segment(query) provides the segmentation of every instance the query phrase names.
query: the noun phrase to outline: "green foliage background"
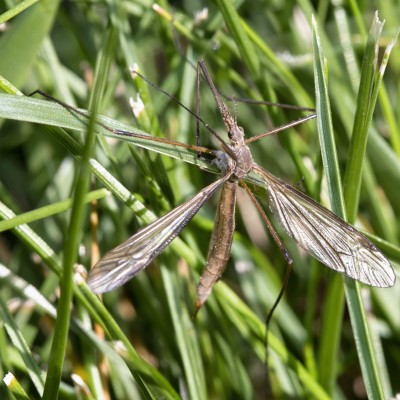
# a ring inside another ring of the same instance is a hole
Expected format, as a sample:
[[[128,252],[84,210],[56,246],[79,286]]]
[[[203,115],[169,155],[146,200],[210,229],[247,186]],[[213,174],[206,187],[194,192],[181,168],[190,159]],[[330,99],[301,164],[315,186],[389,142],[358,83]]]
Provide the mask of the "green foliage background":
[[[111,127],[125,127],[188,143],[195,142],[195,121],[187,112],[164,95],[131,76],[128,69],[136,63],[141,73],[194,110],[196,74],[192,65],[203,57],[219,90],[224,94],[315,108],[312,15],[316,18],[323,52],[339,166],[343,176],[346,169],[356,110],[369,103],[369,82],[359,91],[360,69],[375,11],[369,4],[296,1],[201,1],[160,2],[158,12],[149,1],[48,1],[0,2],[0,22],[7,23],[0,35],[0,143],[0,195],[2,220],[22,213],[22,219],[0,227],[0,376],[11,372],[16,379],[0,386],[0,398],[55,398],[106,398],[107,391],[113,399],[140,398],[264,398],[272,395],[277,398],[388,398],[400,391],[398,375],[400,325],[398,284],[389,289],[361,289],[369,324],[355,322],[343,306],[343,279],[301,252],[283,233],[283,240],[295,262],[287,291],[272,320],[268,370],[265,365],[265,316],[278,294],[285,269],[284,258],[268,235],[245,195],[238,198],[237,227],[229,268],[195,321],[191,320],[196,285],[205,261],[218,196],[212,199],[165,252],[147,270],[121,288],[103,296],[104,305],[83,285],[68,279],[74,259],[88,269],[99,250],[102,255],[158,216],[163,215],[215,179],[189,151],[172,159],[141,148],[124,140],[105,139],[101,128],[89,162],[93,178],[87,186],[81,164],[91,147],[84,144],[91,130],[68,111],[42,99],[21,97],[39,88],[65,102],[100,113]],[[371,125],[359,203],[349,211],[350,220],[357,213],[356,225],[386,241],[379,245],[392,262],[397,274],[399,257],[400,147],[398,99],[399,51],[395,45],[386,71]],[[312,121],[279,135],[252,144],[253,157],[260,165],[304,191],[325,205],[329,204],[316,123]],[[291,121],[304,114],[297,111],[238,103],[229,105],[248,135],[256,134]],[[399,9],[395,1],[377,1],[374,5],[386,23],[378,40],[378,62],[399,27]],[[211,127],[224,131],[209,89],[202,85],[201,116]],[[145,108],[138,118],[133,115],[128,100],[139,92]],[[344,188],[346,204],[352,203],[353,179],[350,172]],[[204,129],[201,143],[208,147],[217,146]],[[63,273],[63,296],[60,301],[59,281]],[[207,6],[208,14],[203,20],[198,12]],[[351,316],[359,310],[348,300]],[[347,294],[355,290],[352,283],[346,285]],[[75,205],[71,212],[72,202],[60,203],[74,197]],[[97,204],[83,206],[95,197]],[[74,245],[81,243],[76,257]],[[55,325],[56,306],[60,317]],[[167,145],[159,151],[169,154]]]

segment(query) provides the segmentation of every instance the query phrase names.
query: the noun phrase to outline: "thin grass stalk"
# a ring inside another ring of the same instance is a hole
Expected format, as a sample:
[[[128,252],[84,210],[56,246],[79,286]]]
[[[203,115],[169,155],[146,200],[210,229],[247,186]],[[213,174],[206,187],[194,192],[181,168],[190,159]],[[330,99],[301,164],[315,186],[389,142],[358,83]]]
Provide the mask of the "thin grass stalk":
[[[51,352],[52,356],[49,362],[49,366],[43,396],[43,400],[49,400],[57,398],[61,379],[62,368],[64,361],[69,329],[70,314],[73,290],[73,275],[84,218],[84,199],[89,187],[90,173],[90,166],[89,162],[94,148],[96,138],[95,129],[95,117],[109,67],[111,48],[114,44],[115,40],[115,32],[110,32],[108,36],[104,52],[99,61],[98,78],[94,87],[93,94],[91,100],[91,115],[85,139],[85,143],[76,183],[71,216],[71,222],[65,240],[63,266],[63,273],[60,284],[60,298],[57,310],[58,316],[56,322]]]

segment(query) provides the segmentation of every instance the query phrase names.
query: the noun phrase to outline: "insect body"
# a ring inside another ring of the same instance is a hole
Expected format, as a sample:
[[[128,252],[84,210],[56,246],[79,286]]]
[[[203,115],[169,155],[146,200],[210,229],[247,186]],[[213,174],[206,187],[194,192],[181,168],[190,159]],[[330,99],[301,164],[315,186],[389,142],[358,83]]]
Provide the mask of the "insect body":
[[[378,248],[356,229],[316,202],[292,186],[277,178],[254,162],[247,143],[254,141],[254,137],[245,141],[243,130],[238,125],[221,98],[210,77],[203,61],[199,61],[199,67],[203,73],[212,91],[230,139],[230,144],[222,143],[222,151],[215,152],[216,158],[214,162],[222,171],[223,177],[205,188],[192,198],[140,231],[104,256],[90,272],[87,282],[93,291],[97,293],[108,291],[120,286],[147,266],[178,234],[216,190],[222,186],[222,190],[215,223],[209,247],[206,266],[199,283],[197,290],[196,311],[202,306],[211,292],[213,286],[221,276],[228,261],[234,232],[236,192],[239,184],[244,187],[265,221],[271,234],[281,249],[288,263],[292,264],[292,260],[270,222],[244,180],[251,171],[256,173],[263,181],[267,191],[269,206],[274,216],[289,235],[303,248],[325,265],[354,279],[372,286],[387,287],[394,285],[395,275],[391,265]],[[267,135],[262,133],[259,138]]]

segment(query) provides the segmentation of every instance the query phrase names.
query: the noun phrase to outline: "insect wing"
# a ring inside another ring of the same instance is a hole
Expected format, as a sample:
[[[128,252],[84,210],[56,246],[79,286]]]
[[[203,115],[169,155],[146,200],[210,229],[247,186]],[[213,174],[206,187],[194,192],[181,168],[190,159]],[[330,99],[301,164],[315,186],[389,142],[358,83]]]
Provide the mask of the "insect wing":
[[[86,282],[94,293],[101,293],[109,291],[122,285],[147,266],[180,232],[210,197],[225,181],[225,177],[206,187],[194,197],[182,204],[131,237],[123,243],[107,253],[93,268],[90,272]]]
[[[275,177],[257,165],[254,170],[265,179],[269,202],[269,206],[273,214],[287,233],[302,247],[327,266],[352,278],[372,286],[383,287],[393,286],[395,281],[395,274],[389,262],[377,247],[367,238],[352,226],[292,186]]]

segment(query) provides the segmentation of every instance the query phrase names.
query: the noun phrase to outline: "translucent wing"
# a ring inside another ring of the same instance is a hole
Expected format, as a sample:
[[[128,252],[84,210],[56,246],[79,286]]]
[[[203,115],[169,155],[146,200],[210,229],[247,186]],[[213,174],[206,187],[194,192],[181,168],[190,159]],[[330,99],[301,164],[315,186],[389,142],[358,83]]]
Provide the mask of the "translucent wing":
[[[87,281],[87,283],[93,292],[98,293],[106,292],[120,286],[130,279],[143,269],[174,239],[216,190],[226,181],[227,177],[224,177],[205,188],[194,197],[174,209],[161,218],[157,220],[131,237],[123,243],[107,253],[93,268],[90,272]]]
[[[325,265],[354,279],[372,286],[383,287],[393,286],[395,281],[395,274],[389,262],[377,247],[368,239],[356,229],[319,204],[290,185],[275,177],[260,167],[255,165],[254,170],[264,178],[267,189],[270,209],[275,217],[290,236],[302,247]]]

